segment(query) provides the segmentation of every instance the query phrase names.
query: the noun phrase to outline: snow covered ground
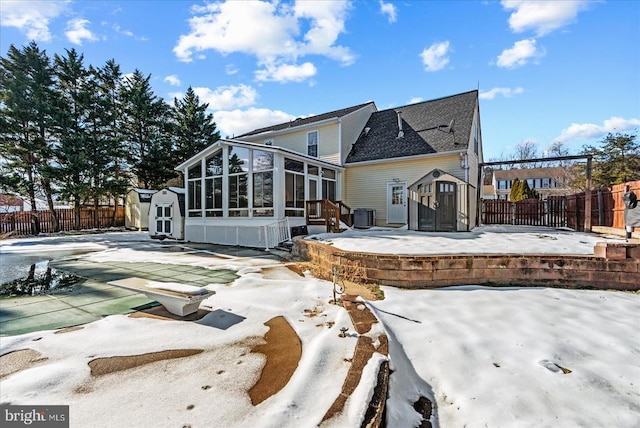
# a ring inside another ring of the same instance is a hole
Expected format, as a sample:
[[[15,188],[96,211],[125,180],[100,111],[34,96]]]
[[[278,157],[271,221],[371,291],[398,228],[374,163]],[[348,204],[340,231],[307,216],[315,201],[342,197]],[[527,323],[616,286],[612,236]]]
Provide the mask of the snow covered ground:
[[[187,322],[111,316],[61,335],[50,331],[0,338],[0,355],[25,348],[39,351],[46,360],[0,380],[0,402],[16,404],[70,404],[72,426],[201,427],[315,427],[341,389],[356,342],[346,310],[329,304],[333,284],[307,276],[301,277],[268,259],[170,253],[138,232],[73,238],[35,238],[27,241],[9,240],[0,242],[0,257],[29,246],[35,251],[72,247],[79,242],[99,244],[98,251],[84,256],[94,261],[122,260],[190,264],[216,269],[235,269],[240,277],[229,285],[211,284],[214,312],[197,322]],[[422,395],[435,402],[434,427],[484,427],[595,426],[639,427],[640,419],[640,295],[636,293],[538,288],[493,288],[467,286],[413,291],[384,287],[385,300],[366,302],[382,323],[378,330],[389,335],[392,370],[387,411],[389,427],[415,427],[420,418],[411,405]],[[282,392],[253,407],[247,393],[258,377],[265,357],[249,351],[266,332],[265,321],[282,314],[301,338],[303,354],[297,370]],[[94,358],[188,348],[205,350],[201,354],[174,360],[167,360],[92,379],[88,362]],[[363,375],[365,380],[348,401],[343,415],[327,426],[358,427],[375,378],[371,363]],[[530,240],[577,251],[590,235],[553,234],[551,230],[531,232]],[[385,237],[385,252],[398,241],[417,252],[418,240],[396,232],[393,239]],[[484,230],[479,238],[487,248],[495,248],[504,236]],[[529,241],[519,234],[506,240],[522,252]],[[365,239],[354,239],[353,250],[371,250],[372,243]],[[468,240],[447,237],[450,251],[458,243],[462,252]],[[350,327],[351,336],[339,337],[339,328]],[[309,318],[309,308],[320,314]]]
[[[469,232],[423,232],[404,229],[375,227],[370,229],[351,229],[339,234],[327,233],[314,235],[309,238],[329,243],[337,248],[349,251],[360,251],[387,254],[424,254],[537,254],[592,254],[594,246],[599,241],[624,242],[623,238],[610,236],[604,237],[589,233],[582,233],[564,229],[530,226],[508,226],[493,225],[477,227]]]

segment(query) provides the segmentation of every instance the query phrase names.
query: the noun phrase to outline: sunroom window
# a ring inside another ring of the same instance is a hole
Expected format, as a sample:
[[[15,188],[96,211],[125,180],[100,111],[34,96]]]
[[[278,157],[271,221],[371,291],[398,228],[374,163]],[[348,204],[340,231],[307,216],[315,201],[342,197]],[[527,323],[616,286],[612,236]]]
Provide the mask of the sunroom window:
[[[206,175],[205,180],[205,215],[208,217],[219,217],[223,216],[223,208],[222,204],[223,200],[223,156],[222,149],[205,159],[205,171]]]
[[[187,185],[188,191],[188,217],[202,217],[202,196],[201,192],[202,188],[202,165],[199,163],[188,169],[188,181]]]
[[[270,217],[274,215],[273,206],[273,175],[274,161],[272,152],[257,150],[253,150],[253,161],[252,165],[253,185],[253,217]]]
[[[229,217],[248,217],[248,177],[249,155],[249,150],[245,148],[236,146],[229,146],[228,166],[229,170],[228,178],[229,182],[228,187],[228,195]]]

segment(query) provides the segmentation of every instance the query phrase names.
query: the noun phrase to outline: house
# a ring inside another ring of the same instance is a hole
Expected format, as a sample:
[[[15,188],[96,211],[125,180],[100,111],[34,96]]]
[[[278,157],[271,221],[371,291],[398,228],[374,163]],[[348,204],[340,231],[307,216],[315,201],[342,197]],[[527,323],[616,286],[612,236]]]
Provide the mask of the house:
[[[0,213],[32,211],[32,205],[30,199],[28,198],[16,195],[11,195],[0,193]],[[36,198],[36,211],[48,211],[49,207],[46,201],[38,198]]]
[[[573,192],[569,186],[569,176],[566,168],[560,167],[540,167],[538,168],[530,168],[499,170],[494,170],[492,182],[495,192],[493,199],[500,199],[509,200],[511,189],[513,182],[517,177],[519,181],[526,181],[530,188],[536,190],[543,201],[550,196],[557,196],[569,194]]]
[[[482,159],[482,144],[477,90],[380,112],[371,102],[255,130],[232,139],[222,139],[175,167],[185,175],[186,205],[185,240],[247,246],[271,246],[287,235],[292,227],[309,226],[311,231],[336,230],[352,224],[354,210],[363,208],[375,215],[364,216],[378,226],[404,226],[418,230],[470,230],[477,224],[478,166]]]
[[[149,221],[149,233],[151,237],[160,239],[169,238],[180,240],[184,239],[185,199],[185,191],[183,188],[169,187],[152,194],[150,202]]]
[[[125,227],[129,229],[147,230],[149,226],[149,214],[151,198],[156,191],[156,190],[133,188],[127,192],[125,199]]]

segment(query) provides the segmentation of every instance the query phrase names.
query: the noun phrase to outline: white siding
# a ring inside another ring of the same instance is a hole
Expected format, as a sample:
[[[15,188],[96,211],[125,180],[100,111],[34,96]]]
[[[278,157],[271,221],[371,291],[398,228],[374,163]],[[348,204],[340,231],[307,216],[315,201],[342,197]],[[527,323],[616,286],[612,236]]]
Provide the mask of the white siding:
[[[339,138],[339,124],[337,120],[334,122],[315,126],[311,125],[300,130],[293,130],[287,133],[279,134],[268,137],[268,139],[273,140],[273,145],[287,149],[306,155],[307,153],[307,133],[314,131],[318,131],[318,158],[322,160],[338,164],[340,163],[338,142]],[[264,141],[267,137],[261,136],[251,136],[242,139],[246,141],[264,145]]]
[[[460,157],[458,153],[441,156],[426,157],[415,159],[409,159],[363,165],[349,165],[344,174],[343,201],[352,208],[372,208],[376,210],[376,224],[381,225],[386,224],[387,198],[387,183],[392,182],[395,178],[402,182],[406,182],[409,186],[436,168],[440,169],[462,180],[465,174],[460,165]]]

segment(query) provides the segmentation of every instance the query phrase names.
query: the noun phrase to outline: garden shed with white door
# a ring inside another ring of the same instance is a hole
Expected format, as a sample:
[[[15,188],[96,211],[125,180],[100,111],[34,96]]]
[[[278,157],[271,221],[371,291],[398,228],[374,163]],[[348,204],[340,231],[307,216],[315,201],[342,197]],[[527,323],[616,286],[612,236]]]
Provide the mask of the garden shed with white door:
[[[170,238],[180,240],[184,240],[185,208],[185,188],[169,187],[156,192],[151,199],[149,217],[149,233],[151,237],[159,239]]]

